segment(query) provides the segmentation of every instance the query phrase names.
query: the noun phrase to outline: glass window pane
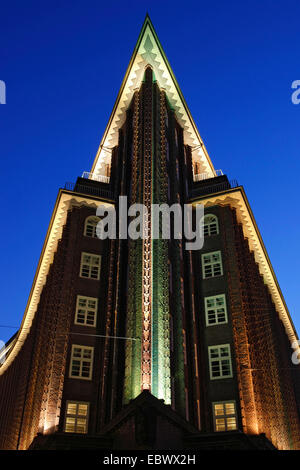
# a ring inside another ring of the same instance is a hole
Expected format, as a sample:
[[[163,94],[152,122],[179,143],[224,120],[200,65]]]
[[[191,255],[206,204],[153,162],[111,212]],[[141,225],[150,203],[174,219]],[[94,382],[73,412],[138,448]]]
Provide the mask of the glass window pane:
[[[67,414],[76,415],[77,408],[77,404],[75,403],[68,403],[67,408]]]
[[[86,416],[87,415],[88,405],[86,404],[81,404],[83,403],[79,404],[78,405],[78,415],[82,416]]]
[[[236,419],[235,417],[231,417],[226,419],[227,425],[227,430],[235,430],[237,428],[236,423]]]
[[[216,419],[216,430],[219,431],[224,431],[226,430],[225,423],[225,419],[218,419],[220,418]]]
[[[226,415],[236,414],[235,413],[235,404],[233,403],[226,403],[225,405]]]
[[[215,411],[215,415],[219,415],[224,416],[224,404],[220,403],[222,404],[216,404],[214,405]]]

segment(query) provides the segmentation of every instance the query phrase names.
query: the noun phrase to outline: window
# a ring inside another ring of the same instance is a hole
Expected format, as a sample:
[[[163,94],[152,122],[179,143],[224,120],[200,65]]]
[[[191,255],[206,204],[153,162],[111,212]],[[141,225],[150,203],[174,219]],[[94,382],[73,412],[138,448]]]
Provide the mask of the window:
[[[110,164],[106,163],[104,164],[105,168],[105,175],[106,177],[110,177],[111,167],[110,169]]]
[[[210,378],[211,380],[232,377],[232,367],[231,360],[230,347],[229,343],[224,345],[211,346],[208,348],[209,356],[209,360]]]
[[[88,427],[88,423],[89,403],[85,402],[75,402],[67,401],[66,408],[65,432],[80,433],[87,433]]]
[[[101,258],[101,256],[88,253],[82,253],[81,258],[80,276],[82,277],[99,280],[100,276]]]
[[[166,129],[168,127],[169,123],[168,112],[166,112],[165,115],[165,123]]]
[[[72,345],[70,368],[69,374],[70,378],[78,378],[82,379],[91,380],[92,376],[93,352],[93,348],[85,346],[77,345]]]
[[[212,214],[208,214],[204,216],[204,236],[208,236],[215,235],[219,233],[219,229],[218,220],[216,216]]]
[[[95,216],[90,216],[86,218],[85,222],[84,231],[84,235],[88,237],[98,238],[97,237],[96,228],[98,223],[100,220],[100,218]]]
[[[198,162],[194,161],[193,164],[193,170],[194,176],[200,174],[200,164]]]
[[[178,146],[178,133],[176,128],[175,127],[174,134],[176,146],[177,148]]]
[[[219,324],[227,323],[227,314],[226,301],[225,294],[221,294],[215,296],[205,297],[204,301],[205,303],[206,326],[209,326]]]
[[[223,275],[222,261],[221,257],[221,253],[220,251],[216,251],[216,252],[207,253],[202,255],[202,269],[203,277],[204,279]]]
[[[90,297],[80,296],[78,294],[77,299],[75,317],[75,324],[90,326],[96,326],[96,319],[98,304],[98,299]]]
[[[237,421],[235,401],[230,402],[223,402],[213,403],[214,428],[216,432],[225,431],[231,431],[237,429]]]

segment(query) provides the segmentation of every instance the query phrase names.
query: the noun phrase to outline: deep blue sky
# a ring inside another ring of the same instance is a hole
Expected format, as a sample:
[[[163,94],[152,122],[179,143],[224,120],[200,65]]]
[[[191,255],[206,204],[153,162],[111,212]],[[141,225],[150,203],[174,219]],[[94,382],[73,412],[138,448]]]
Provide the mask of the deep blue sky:
[[[56,1],[1,1],[0,60],[0,79],[7,83],[7,105],[0,105],[0,147],[2,178],[0,190],[2,229],[0,235],[2,249],[0,279],[1,299],[0,324],[18,326],[21,321],[58,190],[67,181],[73,181],[84,171],[90,169],[145,16],[148,11],[215,167],[221,169],[244,186],[297,330],[300,332],[299,257],[299,209],[298,200],[300,165],[300,105],[293,105],[291,83],[300,78],[300,0],[213,0],[104,2],[90,0]],[[7,340],[16,330],[0,328],[0,339]]]

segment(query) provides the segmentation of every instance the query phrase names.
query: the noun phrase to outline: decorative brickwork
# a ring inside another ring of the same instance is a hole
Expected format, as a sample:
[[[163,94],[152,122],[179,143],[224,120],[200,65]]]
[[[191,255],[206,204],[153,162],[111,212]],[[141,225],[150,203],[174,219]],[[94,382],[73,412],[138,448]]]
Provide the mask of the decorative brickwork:
[[[68,373],[67,354],[71,339],[71,331],[74,323],[76,288],[79,271],[80,255],[81,251],[80,244],[82,239],[85,216],[92,214],[90,209],[75,207],[68,214],[67,221],[57,248],[40,300],[37,312],[29,334],[21,351],[14,362],[0,378],[0,393],[3,394],[0,406],[1,425],[0,434],[0,447],[6,449],[27,449],[38,432],[48,434],[58,430],[61,416],[61,406],[65,377]]]
[[[242,227],[237,223],[234,211],[223,210],[222,215],[222,229],[225,235],[224,245],[226,252],[226,263],[230,295],[230,308],[233,326],[236,361],[239,385],[244,432],[251,434],[265,433],[275,446],[281,449],[299,449],[299,420],[293,387],[291,372],[293,368],[291,360],[291,352],[283,325],[274,307],[271,297],[255,262],[253,254],[249,249],[247,241],[244,237]]]
[[[109,447],[115,449],[300,449],[300,366],[292,364],[290,344],[297,336],[242,186],[232,186],[226,175],[217,176],[148,17],[147,18],[88,180],[82,176],[59,192],[20,329],[7,348],[8,356],[0,369],[0,449],[85,449]],[[170,217],[171,239],[153,239],[152,204],[178,205],[182,210],[185,203],[194,207],[201,202],[220,230],[207,231],[201,250],[186,251],[185,228],[182,224],[182,239],[174,239],[172,232],[174,218]],[[106,210],[116,209],[117,218],[125,215],[118,196],[128,196],[128,206],[141,203],[148,208],[142,223],[138,213],[131,213],[126,223],[117,221],[117,239],[101,240],[84,232],[86,218],[95,216],[98,204]],[[88,323],[75,321],[75,314],[84,318],[87,310],[77,311],[77,299],[90,299],[92,321]],[[219,312],[213,300],[212,317],[220,315],[223,321],[207,323],[206,318],[209,299],[222,299]],[[137,239],[126,238],[131,223],[147,237]],[[218,268],[205,273],[205,260],[213,260],[215,255]],[[79,424],[79,409],[85,409],[83,423]]]

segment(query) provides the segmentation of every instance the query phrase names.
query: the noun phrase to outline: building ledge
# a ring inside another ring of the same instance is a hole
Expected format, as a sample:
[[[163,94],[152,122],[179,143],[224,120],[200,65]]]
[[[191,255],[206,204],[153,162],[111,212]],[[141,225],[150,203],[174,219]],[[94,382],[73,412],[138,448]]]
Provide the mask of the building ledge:
[[[114,194],[109,188],[108,184],[89,179],[78,177],[76,183],[70,182],[66,182],[64,188],[65,190],[74,192],[82,194],[85,194],[102,198],[108,201],[114,201]]]

